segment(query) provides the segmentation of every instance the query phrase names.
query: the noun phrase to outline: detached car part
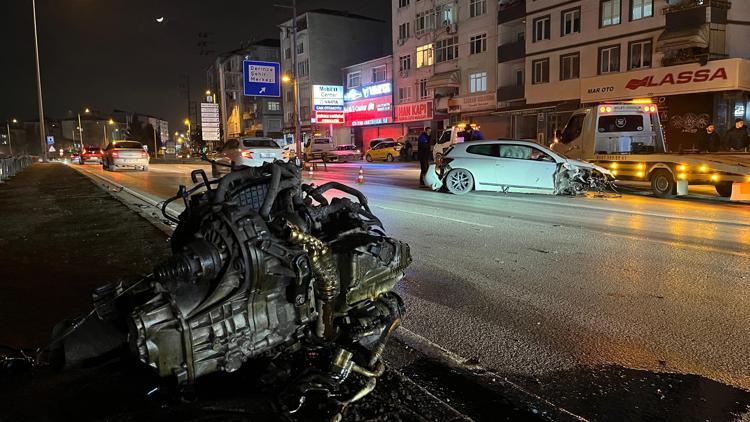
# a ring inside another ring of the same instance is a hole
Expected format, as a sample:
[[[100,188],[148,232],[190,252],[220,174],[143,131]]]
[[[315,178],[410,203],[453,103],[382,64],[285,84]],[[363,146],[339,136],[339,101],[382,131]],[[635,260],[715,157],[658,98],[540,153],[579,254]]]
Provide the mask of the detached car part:
[[[179,384],[189,384],[212,372],[234,372],[250,359],[302,356],[295,388],[299,395],[292,402],[304,403],[304,396],[309,390],[334,389],[355,372],[369,380],[347,399],[336,399],[342,408],[370,392],[383,369],[381,358],[387,340],[404,315],[403,300],[392,290],[411,261],[409,245],[385,235],[380,220],[372,214],[365,197],[357,190],[333,181],[318,187],[301,183],[300,170],[293,163],[273,162],[258,167],[234,169],[221,179],[210,181],[201,169],[192,173],[196,187],[188,191],[184,186],[172,200],[184,199],[186,208],[178,220],[171,242],[173,257],[155,268],[151,281],[140,285],[112,284],[97,289],[93,296],[98,319],[126,328],[131,353],[163,377],[174,377]],[[341,191],[358,199],[338,198],[328,199],[323,195],[332,190]],[[330,390],[329,397],[342,397]]]

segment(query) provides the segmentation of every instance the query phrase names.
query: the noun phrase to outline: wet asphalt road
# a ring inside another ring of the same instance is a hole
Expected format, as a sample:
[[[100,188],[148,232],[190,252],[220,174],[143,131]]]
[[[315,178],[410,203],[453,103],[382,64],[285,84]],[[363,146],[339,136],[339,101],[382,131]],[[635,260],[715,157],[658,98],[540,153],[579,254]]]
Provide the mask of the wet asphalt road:
[[[693,198],[663,201],[643,194],[577,198],[475,193],[459,197],[417,188],[417,168],[408,164],[365,164],[365,184],[360,186],[390,234],[411,244],[414,260],[400,289],[409,307],[404,327],[462,357],[595,420],[602,415],[586,407],[592,389],[622,397],[624,385],[641,385],[655,398],[684,383],[699,403],[705,394],[740,406],[724,413],[741,413],[743,390],[750,390],[750,259],[750,206],[713,199],[711,191],[699,188]],[[174,193],[179,183],[190,185],[188,173],[192,165],[152,165],[150,173],[130,172],[107,173],[90,165],[82,171],[98,174],[160,200]],[[333,165],[326,171],[315,171],[312,180],[319,184],[329,179],[354,184],[359,164]],[[569,392],[589,391],[576,399]],[[636,414],[639,406],[627,403]]]

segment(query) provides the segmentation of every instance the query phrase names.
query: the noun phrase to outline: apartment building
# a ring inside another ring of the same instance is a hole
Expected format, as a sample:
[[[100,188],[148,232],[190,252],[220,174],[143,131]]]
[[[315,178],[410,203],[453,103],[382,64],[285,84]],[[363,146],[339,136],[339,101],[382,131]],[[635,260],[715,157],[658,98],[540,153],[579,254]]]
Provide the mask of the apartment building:
[[[507,136],[534,138],[543,143],[549,143],[556,130],[562,128],[573,110],[582,105],[647,98],[659,105],[668,142],[673,150],[691,144],[708,122],[714,122],[721,131],[732,125],[735,117],[749,118],[747,106],[750,77],[746,76],[750,51],[745,41],[750,33],[750,2],[714,0],[535,0],[531,1],[501,0],[498,9],[498,116],[505,122]]]
[[[401,124],[403,133],[420,131],[425,125],[438,129],[461,122],[471,122],[479,124],[486,136],[495,136],[499,119],[490,114],[496,110],[497,40],[497,0],[392,0],[393,54],[395,75],[394,80],[395,122]]]
[[[316,9],[301,14],[296,18],[297,32],[296,47],[292,42],[292,19],[281,25],[281,66],[283,75],[296,76],[299,91],[301,126],[303,141],[313,135],[334,136],[334,132],[343,127],[343,97],[342,68],[390,53],[390,34],[384,21],[346,12],[326,9]],[[294,99],[293,84],[285,84],[282,89],[284,109],[284,127],[286,132],[294,133]],[[297,69],[293,73],[293,49],[296,49]],[[348,137],[340,142],[350,142]]]

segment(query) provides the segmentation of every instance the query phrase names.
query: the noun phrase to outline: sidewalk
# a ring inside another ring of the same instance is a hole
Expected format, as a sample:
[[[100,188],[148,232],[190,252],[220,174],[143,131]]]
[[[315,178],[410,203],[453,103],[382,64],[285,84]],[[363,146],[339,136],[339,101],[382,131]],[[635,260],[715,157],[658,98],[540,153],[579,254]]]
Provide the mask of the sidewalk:
[[[95,287],[114,280],[132,279],[150,271],[154,264],[168,254],[167,236],[78,172],[62,164],[51,163],[34,165],[8,183],[0,186],[0,344],[18,348],[33,348],[45,344],[54,324],[63,319],[90,309],[90,293]],[[113,420],[222,420],[280,420],[264,397],[244,383],[233,386],[227,394],[213,392],[208,379],[208,395],[195,403],[160,406],[153,400],[146,400],[143,393],[153,387],[147,386],[149,371],[137,364],[125,365],[108,362],[59,374],[44,368],[0,379],[0,421],[94,420],[120,414]],[[461,413],[416,385],[399,372],[388,369],[373,394],[352,406],[345,420],[457,421],[465,419]],[[237,384],[237,375],[223,377],[222,386]],[[390,345],[398,355],[404,346],[395,341]],[[409,361],[418,359],[412,350]]]

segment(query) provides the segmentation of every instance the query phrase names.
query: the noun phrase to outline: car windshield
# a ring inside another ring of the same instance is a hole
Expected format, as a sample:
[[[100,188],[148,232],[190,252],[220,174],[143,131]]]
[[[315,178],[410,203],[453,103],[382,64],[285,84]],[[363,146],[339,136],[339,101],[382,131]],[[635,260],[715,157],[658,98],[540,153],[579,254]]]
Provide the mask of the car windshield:
[[[244,147],[253,148],[251,147],[274,148],[281,148],[271,139],[246,139],[242,141]]]
[[[127,141],[125,142],[117,142],[114,144],[114,148],[119,149],[142,149],[142,145],[138,142],[132,141]]]
[[[342,145],[337,147],[338,150],[346,151],[350,150],[354,150],[357,148],[353,145]]]

